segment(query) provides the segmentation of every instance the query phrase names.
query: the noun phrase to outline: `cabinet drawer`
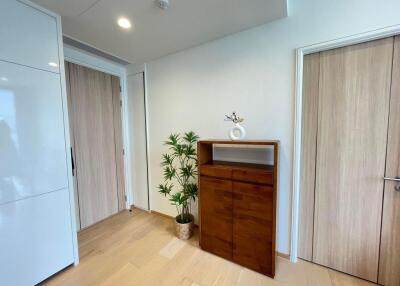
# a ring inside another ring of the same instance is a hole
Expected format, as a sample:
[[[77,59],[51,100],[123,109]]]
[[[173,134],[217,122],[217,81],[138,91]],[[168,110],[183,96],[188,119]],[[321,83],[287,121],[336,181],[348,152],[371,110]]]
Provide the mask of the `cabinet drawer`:
[[[228,167],[220,166],[208,165],[204,165],[200,167],[200,175],[213,177],[220,178],[231,179],[232,175],[232,169]]]
[[[242,181],[255,183],[273,185],[274,182],[273,173],[272,171],[260,170],[247,170],[233,169],[232,174],[232,179]]]

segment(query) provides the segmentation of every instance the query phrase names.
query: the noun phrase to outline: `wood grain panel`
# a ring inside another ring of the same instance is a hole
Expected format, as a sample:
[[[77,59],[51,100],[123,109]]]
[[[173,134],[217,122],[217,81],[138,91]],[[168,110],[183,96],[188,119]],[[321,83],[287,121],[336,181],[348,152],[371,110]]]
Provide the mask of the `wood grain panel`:
[[[252,269],[270,276],[274,276],[273,269],[275,251],[272,245],[274,239],[273,234],[273,195],[274,191],[272,187],[246,183],[236,182],[234,181],[232,186],[233,188],[233,261]]]
[[[121,111],[122,107],[120,93],[120,82],[119,78],[115,76],[111,76],[112,86],[113,110],[114,133],[115,143],[116,172],[117,177],[118,201],[118,210],[120,211],[126,208],[125,201],[125,187],[124,164],[123,136],[122,121],[122,113]]]
[[[84,228],[93,224],[117,212],[118,206],[115,150],[113,110],[111,76],[85,67],[70,63],[69,65],[70,77],[70,93],[72,105],[70,116],[74,117],[73,120],[73,127],[75,143],[75,160],[80,210],[81,227]]]
[[[201,177],[201,210],[201,248],[227,259],[232,259],[232,181],[204,177]]]
[[[215,164],[204,164],[200,166],[199,171],[200,175],[203,176],[207,176],[220,178],[231,179],[232,177],[232,170],[231,166],[226,166]]]
[[[73,171],[72,173],[73,177],[74,198],[75,208],[75,216],[77,232],[81,229],[80,216],[79,203],[78,188],[76,174],[74,158],[76,157],[75,152],[75,141],[73,129],[74,123],[74,116],[71,116],[72,108],[73,108],[72,103],[72,99],[70,95],[70,91],[69,68],[69,64],[70,63],[66,62],[64,63],[65,69],[66,84],[67,100],[69,116],[70,136],[71,146],[72,150],[71,151]]]
[[[235,180],[254,183],[261,184],[273,185],[274,183],[274,175],[272,170],[266,170],[246,168],[234,168],[232,172],[232,178]]]
[[[386,150],[393,43],[393,38],[379,40],[320,53],[320,69],[316,177],[314,236],[313,254],[315,262],[371,281],[377,282],[383,190],[383,180]]]
[[[298,257],[312,262],[313,229],[314,221],[314,204],[316,149],[318,122],[318,107],[319,85],[319,70],[320,64],[319,57],[319,53],[304,56],[303,71],[303,95],[302,118],[301,160],[300,192],[299,209],[299,226],[298,249]]]
[[[400,193],[394,190],[396,183],[388,181],[385,182],[383,211],[380,256],[379,279],[379,283],[388,286],[395,286],[400,285]],[[395,38],[393,65],[391,93],[390,110],[387,151],[386,164],[386,177],[393,177],[400,176],[400,35]]]

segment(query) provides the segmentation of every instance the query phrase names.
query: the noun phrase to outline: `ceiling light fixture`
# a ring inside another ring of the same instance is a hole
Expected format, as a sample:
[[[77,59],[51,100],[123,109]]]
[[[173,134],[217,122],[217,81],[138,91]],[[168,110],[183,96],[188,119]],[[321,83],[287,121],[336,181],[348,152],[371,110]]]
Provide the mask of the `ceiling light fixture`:
[[[122,28],[127,29],[131,28],[131,22],[126,18],[119,18],[118,21],[118,25]]]
[[[168,9],[170,5],[169,0],[156,0],[156,5],[160,8],[164,10]]]
[[[1,77],[0,79],[3,81],[8,81],[8,78],[5,77]]]

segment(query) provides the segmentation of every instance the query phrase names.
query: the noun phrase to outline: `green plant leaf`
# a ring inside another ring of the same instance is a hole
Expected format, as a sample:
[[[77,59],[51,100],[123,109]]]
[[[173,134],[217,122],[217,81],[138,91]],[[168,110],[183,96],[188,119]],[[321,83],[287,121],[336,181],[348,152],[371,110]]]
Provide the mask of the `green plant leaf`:
[[[164,145],[168,146],[169,151],[162,155],[161,166],[163,167],[164,183],[158,186],[158,191],[169,199],[170,203],[176,206],[177,211],[182,220],[190,219],[191,203],[196,200],[197,194],[198,193],[196,181],[198,163],[197,165],[196,143],[199,138],[193,131],[183,133],[183,137],[179,133],[169,135],[168,139],[164,143]],[[175,188],[171,181],[179,183],[179,188]]]
[[[161,184],[158,186],[159,192],[165,196],[169,195],[171,193],[173,186],[173,184],[168,185],[167,182],[165,185]]]
[[[173,157],[171,155],[167,154],[163,154],[162,157],[162,161],[161,166],[168,166],[173,164]]]
[[[189,164],[186,165],[180,168],[180,176],[186,178],[184,179],[195,178],[195,171],[193,167],[193,165]]]
[[[180,135],[178,134],[171,134],[168,138],[168,140],[164,142],[165,145],[174,146],[176,146],[177,145],[179,140],[180,140]]]
[[[196,183],[190,183],[185,187],[185,191],[186,195],[195,201],[198,194],[198,188]]]
[[[165,166],[164,169],[164,179],[167,180],[173,180],[171,179],[175,176],[176,172],[176,169],[174,167],[170,166]]]
[[[183,136],[184,141],[189,142],[187,143],[192,144],[198,141],[199,137],[199,136],[194,133],[193,131],[189,131],[189,132],[184,133],[184,138]]]

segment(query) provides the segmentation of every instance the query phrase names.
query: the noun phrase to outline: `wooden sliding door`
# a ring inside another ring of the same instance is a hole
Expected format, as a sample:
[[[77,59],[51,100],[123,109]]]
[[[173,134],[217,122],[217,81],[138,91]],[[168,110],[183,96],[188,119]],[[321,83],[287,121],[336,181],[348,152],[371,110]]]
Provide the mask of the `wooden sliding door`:
[[[382,232],[380,253],[379,284],[386,285],[400,285],[400,188],[400,183],[392,180],[385,180],[383,212],[382,223]],[[391,91],[390,112],[388,134],[387,156],[385,177],[390,179],[400,177],[400,36],[395,37],[392,80]]]
[[[72,131],[75,174],[77,188],[81,229],[89,226],[116,213],[125,206],[124,194],[123,175],[121,120],[119,94],[119,79],[110,75],[72,63],[67,63],[68,68],[70,112],[69,113]]]

